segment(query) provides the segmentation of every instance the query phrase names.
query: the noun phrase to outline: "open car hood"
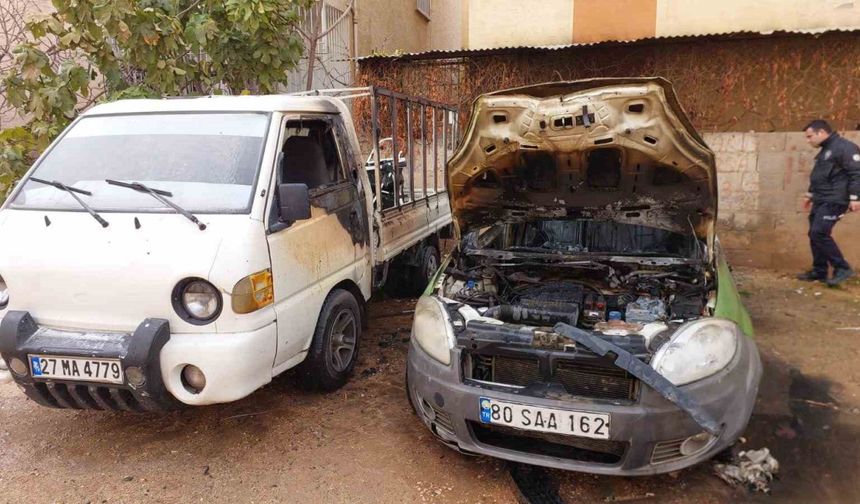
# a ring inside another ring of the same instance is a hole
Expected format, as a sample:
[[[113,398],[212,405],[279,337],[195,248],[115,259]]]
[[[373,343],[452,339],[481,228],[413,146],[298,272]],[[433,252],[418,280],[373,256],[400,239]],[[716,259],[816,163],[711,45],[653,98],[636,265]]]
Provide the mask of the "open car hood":
[[[613,78],[539,84],[480,95],[473,104],[470,122],[463,141],[448,165],[449,187],[455,222],[461,233],[497,223],[544,219],[589,218],[644,225],[694,235],[712,245],[717,207],[717,188],[714,155],[693,127],[678,102],[671,84],[663,78]]]

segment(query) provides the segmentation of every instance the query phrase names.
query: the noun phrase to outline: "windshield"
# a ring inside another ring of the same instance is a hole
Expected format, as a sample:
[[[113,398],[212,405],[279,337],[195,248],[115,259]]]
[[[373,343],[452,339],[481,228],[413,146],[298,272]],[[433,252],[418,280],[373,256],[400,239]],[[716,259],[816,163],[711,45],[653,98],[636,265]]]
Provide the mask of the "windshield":
[[[105,183],[106,179],[141,183],[173,194],[170,200],[193,213],[245,213],[249,212],[269,121],[268,115],[259,113],[183,113],[179,114],[150,114],[86,117],[75,123],[42,159],[32,174],[35,178],[54,181],[93,193],[83,198],[96,211],[140,211],[159,212],[172,211],[149,195]],[[65,192],[27,180],[9,208],[83,211],[80,205]]]
[[[484,229],[479,235],[471,237],[472,243],[481,248],[504,250],[580,254],[645,255],[694,257],[698,250],[697,238],[661,229],[646,226],[609,221],[583,220],[550,220],[513,224],[501,224]]]

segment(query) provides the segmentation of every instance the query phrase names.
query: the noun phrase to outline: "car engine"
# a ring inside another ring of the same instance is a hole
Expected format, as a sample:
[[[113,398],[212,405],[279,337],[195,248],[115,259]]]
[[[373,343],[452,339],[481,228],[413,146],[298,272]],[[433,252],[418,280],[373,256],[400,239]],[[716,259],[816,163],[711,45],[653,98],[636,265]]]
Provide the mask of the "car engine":
[[[705,315],[713,295],[709,280],[700,269],[686,265],[667,265],[645,268],[640,265],[621,264],[601,265],[590,264],[580,267],[561,267],[554,265],[515,266],[482,258],[482,265],[464,271],[450,268],[443,285],[443,297],[470,306],[483,319],[536,327],[551,327],[560,322],[607,335],[643,334],[650,343],[654,335],[679,324]]]

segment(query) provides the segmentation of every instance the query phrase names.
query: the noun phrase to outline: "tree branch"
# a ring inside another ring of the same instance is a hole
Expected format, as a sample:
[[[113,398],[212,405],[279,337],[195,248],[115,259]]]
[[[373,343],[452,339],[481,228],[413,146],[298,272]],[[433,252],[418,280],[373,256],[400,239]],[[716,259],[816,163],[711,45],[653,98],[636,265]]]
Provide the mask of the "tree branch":
[[[355,0],[350,0],[350,3],[344,11],[333,24],[332,24],[323,32],[317,35],[317,39],[320,39],[324,37],[329,33],[339,24],[346,18],[347,14],[351,13]]]
[[[194,8],[199,4],[201,0],[195,0],[187,7],[175,15],[178,19],[179,18]]]

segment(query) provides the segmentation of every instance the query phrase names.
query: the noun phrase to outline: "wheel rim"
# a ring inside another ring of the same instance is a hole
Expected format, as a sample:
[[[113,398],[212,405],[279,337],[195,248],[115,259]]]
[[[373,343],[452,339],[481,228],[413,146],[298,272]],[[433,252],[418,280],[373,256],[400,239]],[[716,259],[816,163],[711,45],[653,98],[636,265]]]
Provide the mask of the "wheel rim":
[[[437,260],[436,255],[431,253],[428,256],[425,262],[425,269],[424,276],[425,280],[429,281],[438,268],[438,264]]]
[[[342,372],[346,370],[350,364],[355,352],[357,337],[357,326],[355,316],[351,310],[345,309],[338,313],[331,327],[330,334],[330,361],[333,367],[336,372]]]

